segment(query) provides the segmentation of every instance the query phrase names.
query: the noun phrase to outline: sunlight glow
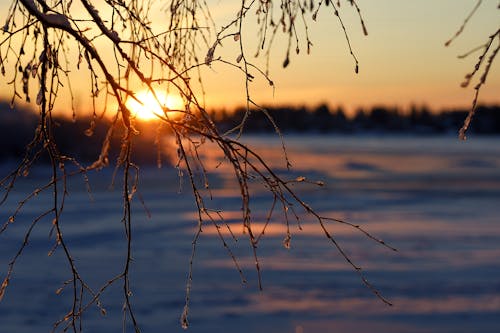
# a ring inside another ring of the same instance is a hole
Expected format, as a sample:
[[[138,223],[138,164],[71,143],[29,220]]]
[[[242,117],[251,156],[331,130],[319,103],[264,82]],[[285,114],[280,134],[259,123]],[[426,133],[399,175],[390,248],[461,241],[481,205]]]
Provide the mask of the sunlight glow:
[[[128,99],[126,103],[132,114],[137,120],[148,121],[158,119],[158,116],[165,116],[164,110],[166,110],[169,117],[177,118],[183,113],[175,111],[184,109],[184,102],[180,96],[176,94],[167,94],[161,91],[155,91],[156,99],[152,92],[148,90],[138,91],[135,96],[141,103],[131,98]]]

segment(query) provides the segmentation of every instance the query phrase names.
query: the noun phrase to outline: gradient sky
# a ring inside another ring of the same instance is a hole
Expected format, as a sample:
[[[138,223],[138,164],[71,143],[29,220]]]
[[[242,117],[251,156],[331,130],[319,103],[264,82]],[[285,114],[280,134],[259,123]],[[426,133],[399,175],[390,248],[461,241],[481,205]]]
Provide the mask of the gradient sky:
[[[254,98],[263,103],[284,103],[314,105],[323,101],[333,106],[342,105],[349,109],[376,104],[406,106],[412,103],[429,105],[434,108],[461,106],[469,107],[474,93],[473,88],[466,89],[459,87],[465,75],[471,70],[479,54],[461,60],[456,57],[485,42],[488,36],[500,26],[500,10],[496,9],[499,1],[486,1],[471,20],[462,36],[447,48],[443,44],[456,32],[476,2],[471,0],[421,0],[417,1],[391,0],[359,0],[360,5],[370,35],[364,37],[355,11],[349,6],[343,6],[342,11],[354,51],[360,62],[360,72],[356,76],[352,59],[349,54],[342,30],[333,16],[323,12],[318,16],[317,22],[311,22],[310,30],[314,46],[310,55],[293,56],[287,69],[281,67],[284,57],[284,47],[275,47],[271,74],[276,86],[275,94],[265,83],[253,89]],[[496,62],[479,99],[485,103],[500,103],[500,65]],[[225,99],[228,104],[236,103],[245,96],[241,93],[242,86],[228,85],[224,90],[217,86],[211,91],[214,101]],[[229,89],[232,93],[226,94]]]
[[[263,79],[258,79],[251,85],[251,93],[254,100],[261,104],[293,104],[313,106],[325,101],[332,106],[342,105],[349,110],[362,106],[381,105],[407,107],[413,103],[418,105],[425,104],[435,109],[470,106],[474,92],[472,87],[465,89],[460,87],[463,77],[471,70],[479,54],[475,53],[467,59],[457,60],[457,56],[485,42],[488,36],[500,26],[500,12],[497,8],[499,1],[485,0],[461,37],[449,47],[444,46],[445,41],[454,34],[477,1],[473,0],[376,0],[357,0],[370,33],[364,37],[356,11],[344,1],[341,11],[355,53],[360,63],[359,75],[354,73],[354,63],[349,53],[341,27],[331,12],[321,11],[316,22],[309,22],[310,35],[314,45],[310,56],[303,52],[298,56],[293,55],[289,66],[285,69],[281,67],[285,54],[285,41],[283,37],[276,43],[271,60],[271,77],[277,87],[274,91]],[[217,64],[203,70],[205,83],[207,107],[232,107],[245,103],[244,81],[240,73]],[[500,103],[500,67],[498,58],[479,97],[481,103]],[[216,6],[213,13],[216,24],[223,25],[234,10],[234,2],[219,0],[210,0]],[[88,94],[88,81],[77,79],[74,83],[81,106]],[[244,32],[248,41],[248,54],[254,54],[253,26],[249,24]],[[231,56],[235,46],[226,44],[216,52]],[[0,0],[0,12],[4,20],[10,0]],[[1,96],[10,96],[11,92],[5,82],[0,81],[0,92]],[[264,59],[250,59],[258,64],[264,65]]]

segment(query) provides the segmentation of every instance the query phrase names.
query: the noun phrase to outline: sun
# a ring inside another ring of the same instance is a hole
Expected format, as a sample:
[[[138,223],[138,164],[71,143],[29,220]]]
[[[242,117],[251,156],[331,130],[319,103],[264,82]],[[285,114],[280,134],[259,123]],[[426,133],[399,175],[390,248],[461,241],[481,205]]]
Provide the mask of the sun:
[[[175,110],[182,110],[184,107],[184,103],[181,97],[175,94],[167,94],[161,91],[155,91],[155,95],[149,90],[143,90],[136,93],[135,96],[141,103],[132,98],[129,98],[126,103],[133,117],[139,120],[146,121],[150,121],[158,118],[158,116],[165,116],[164,110],[167,110],[169,117],[177,118],[183,113],[179,112],[175,112]]]

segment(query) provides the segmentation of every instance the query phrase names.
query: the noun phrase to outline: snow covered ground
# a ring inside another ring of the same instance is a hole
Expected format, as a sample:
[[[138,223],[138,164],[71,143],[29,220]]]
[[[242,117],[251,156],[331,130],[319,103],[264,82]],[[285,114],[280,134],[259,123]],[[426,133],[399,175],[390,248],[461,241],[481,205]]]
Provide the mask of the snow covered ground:
[[[285,228],[281,220],[272,221],[258,247],[264,290],[259,292],[251,248],[241,226],[239,193],[224,165],[212,171],[210,178],[213,200],[207,202],[208,207],[224,210],[223,216],[239,241],[235,241],[226,233],[228,243],[242,267],[248,283],[244,284],[213,228],[206,227],[199,240],[194,272],[189,331],[195,333],[222,332],[305,332],[419,332],[500,332],[500,138],[472,138],[465,143],[449,137],[385,137],[313,136],[287,136],[287,150],[294,169],[286,172],[279,141],[275,136],[252,136],[245,138],[284,175],[292,179],[301,176],[326,182],[322,188],[298,183],[295,188],[309,204],[323,214],[358,224],[399,250],[392,252],[351,229],[332,224],[328,226],[354,261],[362,267],[367,277],[395,306],[389,307],[376,298],[362,283],[357,275],[324,236],[315,221],[304,216],[301,231],[294,223],[290,250],[282,245]],[[134,208],[134,259],[132,267],[132,300],[143,332],[182,332],[178,319],[182,311],[192,240],[196,229],[195,208],[186,180],[180,193],[176,169],[168,167],[159,170],[145,167],[141,171],[140,191],[151,219],[137,199]],[[71,180],[62,220],[63,231],[82,275],[92,288],[97,288],[122,270],[126,244],[123,233],[120,187],[110,188],[110,171],[89,175],[92,192],[91,200],[81,176]],[[61,250],[48,257],[53,241],[49,236],[52,219],[44,219],[35,229],[28,247],[19,260],[9,287],[0,306],[0,332],[50,332],[53,323],[65,315],[71,300],[70,288],[58,295],[54,292],[71,276]],[[32,219],[50,206],[50,193],[40,195],[26,205],[23,212],[0,238],[0,281],[4,277],[10,260],[15,254]],[[97,308],[91,308],[84,316],[84,332],[121,332],[123,303],[120,284],[106,291],[102,299],[107,315],[103,317]],[[46,170],[34,170],[16,189],[0,210],[1,222],[6,221],[16,205],[28,192],[46,180]],[[253,185],[252,211],[256,228],[264,224],[271,197],[261,188]],[[208,166],[216,166],[220,156],[208,148],[204,154]]]

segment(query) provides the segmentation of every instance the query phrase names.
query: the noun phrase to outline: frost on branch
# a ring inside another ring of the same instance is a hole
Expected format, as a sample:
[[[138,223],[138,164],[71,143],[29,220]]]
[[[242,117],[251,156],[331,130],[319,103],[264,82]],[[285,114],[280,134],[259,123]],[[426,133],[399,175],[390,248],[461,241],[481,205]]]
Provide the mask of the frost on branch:
[[[482,73],[474,87],[474,96],[470,110],[462,126],[459,131],[459,138],[462,140],[466,140],[466,135],[476,111],[478,103],[480,90],[485,84],[491,68],[500,50],[500,28],[495,28],[498,29],[488,36],[487,42],[457,57],[461,59],[465,58],[478,51],[480,52],[478,59],[474,66],[473,70],[465,75],[464,81],[459,85],[463,88],[467,88],[476,75],[482,70]],[[475,5],[454,35],[444,43],[446,47],[450,46],[452,42],[462,34],[470,20],[474,15],[482,3],[482,0],[478,0]],[[500,4],[496,8],[500,10]]]

